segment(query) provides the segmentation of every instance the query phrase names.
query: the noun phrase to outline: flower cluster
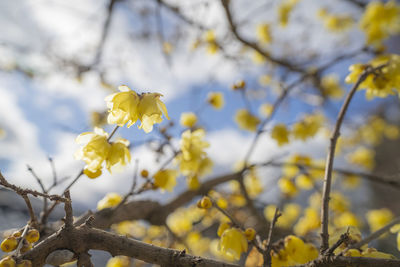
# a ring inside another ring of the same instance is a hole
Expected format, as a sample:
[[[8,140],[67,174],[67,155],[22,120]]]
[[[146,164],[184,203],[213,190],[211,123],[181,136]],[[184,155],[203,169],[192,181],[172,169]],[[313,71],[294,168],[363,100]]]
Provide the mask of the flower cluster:
[[[363,82],[359,86],[360,89],[366,89],[366,95],[367,99],[371,99],[374,97],[386,97],[394,94],[399,93],[400,83],[400,55],[391,54],[380,56],[374,59],[367,64],[357,64],[351,65],[349,69],[350,73],[345,79],[346,83],[355,83],[359,78],[362,73],[368,68],[381,66],[381,68],[373,73],[370,73]]]
[[[95,128],[93,132],[87,132],[80,134],[76,139],[77,144],[84,144],[75,154],[76,159],[85,161],[86,165],[83,172],[90,178],[96,178],[101,175],[104,161],[106,166],[106,167],[110,173],[112,168],[126,165],[131,159],[130,153],[128,147],[130,142],[125,139],[120,138],[113,142],[108,142],[108,134],[100,128]]]
[[[22,245],[20,251],[22,254],[32,249],[32,244],[37,242],[41,238],[38,230],[32,228],[26,232],[24,237],[22,238],[23,230],[16,231],[10,236],[3,240],[0,246],[2,251],[7,253],[16,250],[19,244],[22,242]],[[13,256],[7,256],[0,260],[0,267],[7,267],[11,266],[24,267],[31,267],[32,265],[31,261],[27,260],[20,260],[16,261]]]
[[[180,148],[181,152],[175,158],[175,162],[179,163],[180,172],[184,175],[188,177],[188,184],[189,188],[193,189],[197,189],[199,185],[198,181],[198,177],[208,174],[211,170],[213,164],[211,160],[207,155],[205,151],[206,148],[209,147],[209,143],[203,140],[206,132],[202,129],[198,129],[193,131],[187,130],[182,133],[180,144]]]
[[[367,43],[372,45],[377,46],[381,45],[382,41],[388,37],[392,34],[400,33],[400,6],[396,2],[392,0],[385,3],[378,1],[373,1],[368,4],[364,13],[360,21],[360,25],[361,29],[365,32],[367,39]]]
[[[165,104],[160,100],[161,94],[157,93],[144,93],[139,95],[128,87],[124,85],[119,87],[120,92],[110,95],[105,98],[109,109],[108,122],[110,124],[116,124],[123,127],[126,123],[128,128],[139,120],[142,122],[138,129],[142,129],[147,133],[151,132],[154,124],[162,122],[162,115],[164,114],[167,119],[169,119],[167,110]]]

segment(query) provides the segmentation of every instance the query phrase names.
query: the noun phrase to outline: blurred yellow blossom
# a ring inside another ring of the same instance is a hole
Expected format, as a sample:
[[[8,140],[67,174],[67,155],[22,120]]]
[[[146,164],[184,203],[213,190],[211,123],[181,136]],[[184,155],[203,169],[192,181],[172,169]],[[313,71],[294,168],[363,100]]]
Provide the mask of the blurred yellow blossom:
[[[108,193],[105,197],[98,202],[97,207],[98,210],[102,210],[103,209],[117,206],[122,200],[122,196],[116,193]]]
[[[269,24],[263,23],[264,24],[259,24],[257,27],[257,36],[259,41],[263,44],[267,44],[271,43],[272,39],[271,33],[270,26]]]
[[[374,156],[375,158],[375,152],[371,149],[366,148],[364,147],[360,147],[350,154],[348,155],[348,159],[350,163],[360,166],[361,166],[369,170],[373,169],[375,165]]]
[[[387,224],[394,218],[393,214],[389,209],[385,208],[381,209],[377,209],[368,211],[366,215],[367,221],[369,225],[371,232],[374,232],[381,228]]]
[[[238,124],[239,128],[250,131],[256,131],[257,129],[258,124],[260,123],[260,119],[254,115],[250,113],[247,109],[239,109],[236,113],[234,118],[236,123]]]
[[[268,117],[271,115],[274,109],[274,106],[272,104],[266,103],[261,105],[259,111],[263,116]]]
[[[350,226],[359,227],[362,225],[356,215],[351,212],[347,211],[337,215],[333,218],[334,224],[337,227],[346,227]]]
[[[210,172],[213,164],[211,160],[207,156],[205,149],[209,147],[209,143],[204,140],[205,132],[203,129],[199,129],[192,131],[189,129],[182,133],[180,144],[181,153],[176,156],[175,161],[180,164],[180,170],[183,175],[193,176],[196,175],[202,175],[206,174]]]
[[[220,92],[209,92],[207,100],[208,102],[213,108],[218,109],[222,109],[224,105],[224,97],[222,93]]]
[[[353,18],[349,15],[338,14],[334,14],[328,13],[327,9],[319,9],[318,14],[322,19],[326,28],[334,32],[340,32],[344,31],[348,29],[352,26],[354,22]]]
[[[180,120],[180,124],[185,127],[191,128],[196,124],[197,120],[197,115],[192,112],[185,112],[181,114]]]
[[[285,145],[285,144],[289,143],[289,132],[285,124],[278,124],[274,126],[271,133],[271,137],[276,140],[279,146]]]
[[[293,229],[294,233],[299,236],[304,236],[309,232],[319,228],[321,223],[319,214],[318,213],[315,209],[311,208],[306,208],[303,215],[295,225]]]
[[[293,125],[292,134],[296,139],[305,140],[316,135],[318,131],[321,127],[323,123],[324,119],[323,115],[319,114],[310,114],[312,115],[307,115],[299,122],[298,122]]]
[[[295,184],[290,179],[283,177],[279,179],[278,184],[279,187],[282,193],[289,197],[293,197],[298,194],[298,190]]]
[[[338,76],[334,74],[330,74],[323,77],[322,76],[321,82],[321,86],[323,90],[322,93],[327,96],[333,99],[340,99],[344,96],[344,91],[339,82],[339,80]]]
[[[176,179],[178,175],[178,171],[170,169],[163,169],[165,170],[160,170],[156,173],[154,175],[154,185],[165,190],[172,191],[176,184]]]
[[[378,46],[381,42],[392,34],[400,33],[400,7],[395,1],[391,0],[384,3],[380,1],[373,1],[369,2],[361,19],[360,20],[360,25],[361,29],[365,32],[367,44]]]
[[[278,10],[279,22],[282,27],[286,27],[288,23],[290,14],[295,6],[297,4],[298,0],[284,0],[283,2],[282,0],[278,8]]]

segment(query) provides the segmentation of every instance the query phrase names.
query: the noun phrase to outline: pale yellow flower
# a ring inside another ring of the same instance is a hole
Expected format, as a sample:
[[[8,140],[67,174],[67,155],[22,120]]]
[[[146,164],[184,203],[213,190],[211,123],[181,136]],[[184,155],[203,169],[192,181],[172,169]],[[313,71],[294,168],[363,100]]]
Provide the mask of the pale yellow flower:
[[[219,250],[224,253],[227,254],[237,260],[239,260],[242,252],[247,252],[248,248],[248,243],[246,238],[244,234],[240,229],[234,228],[230,228],[226,230],[225,230],[221,236],[221,238],[219,244]]]
[[[120,91],[119,93],[115,93],[106,97],[105,100],[109,109],[108,122],[110,124],[116,124],[119,126],[124,126],[127,122],[127,127],[131,126],[138,120],[139,116],[138,111],[139,97],[135,91],[131,90],[128,86],[123,85],[118,88]]]
[[[260,119],[254,115],[250,113],[247,109],[239,109],[236,113],[234,118],[236,123],[238,124],[239,128],[250,131],[256,131],[258,126],[260,122]]]
[[[181,114],[180,120],[180,124],[185,127],[192,128],[197,122],[197,115],[192,112],[185,112]]]
[[[166,169],[165,170],[161,170],[154,174],[154,185],[165,190],[172,191],[176,184],[176,179],[178,175],[178,173],[176,170]]]
[[[142,129],[147,133],[151,132],[154,124],[162,122],[162,115],[169,119],[168,113],[165,104],[159,99],[162,95],[158,93],[145,93],[140,96],[140,101],[138,107],[138,116],[141,122],[139,129]]]
[[[108,193],[104,198],[99,201],[97,205],[97,209],[100,210],[117,206],[122,200],[122,196],[116,193]]]

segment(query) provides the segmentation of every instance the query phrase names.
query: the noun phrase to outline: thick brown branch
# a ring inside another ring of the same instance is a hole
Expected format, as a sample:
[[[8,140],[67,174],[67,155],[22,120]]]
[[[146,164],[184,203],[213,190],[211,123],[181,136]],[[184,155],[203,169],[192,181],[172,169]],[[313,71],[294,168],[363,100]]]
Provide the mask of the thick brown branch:
[[[200,257],[192,256],[187,254],[183,251],[159,247],[122,236],[96,229],[83,226],[74,229],[68,233],[62,231],[51,236],[44,242],[42,242],[30,251],[23,255],[24,259],[32,260],[33,266],[43,266],[47,257],[50,253],[59,249],[68,249],[78,254],[86,253],[90,249],[107,251],[113,256],[124,255],[150,263],[161,265],[171,264],[173,266],[190,267],[194,266],[199,267],[238,267],[238,265],[226,263]],[[73,244],[68,242],[71,238],[80,242]]]

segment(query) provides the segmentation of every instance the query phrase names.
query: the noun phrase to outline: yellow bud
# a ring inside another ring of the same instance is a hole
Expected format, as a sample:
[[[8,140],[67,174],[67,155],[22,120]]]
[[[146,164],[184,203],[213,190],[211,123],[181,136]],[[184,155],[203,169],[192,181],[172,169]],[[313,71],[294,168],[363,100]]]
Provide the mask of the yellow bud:
[[[234,85],[233,83],[232,88],[234,90],[244,89],[246,86],[246,84],[244,80],[239,80],[241,81],[237,81]]]
[[[204,196],[200,201],[200,208],[207,209],[211,208],[212,206],[212,202],[210,198],[206,196]]]
[[[16,263],[14,259],[8,256],[9,257],[4,258],[1,260],[0,261],[0,267],[15,267],[16,265]]]
[[[149,174],[148,170],[144,169],[141,171],[141,176],[145,178],[146,178],[150,175]]]
[[[7,238],[1,243],[1,250],[3,250],[5,252],[10,252],[16,249],[16,248],[18,244],[18,239],[12,236]]]
[[[244,233],[248,241],[252,241],[254,238],[256,234],[256,231],[252,228],[247,228]]]
[[[32,230],[29,230],[25,238],[29,243],[34,243],[38,241],[40,237],[40,235],[39,231],[35,229],[30,229]]]

